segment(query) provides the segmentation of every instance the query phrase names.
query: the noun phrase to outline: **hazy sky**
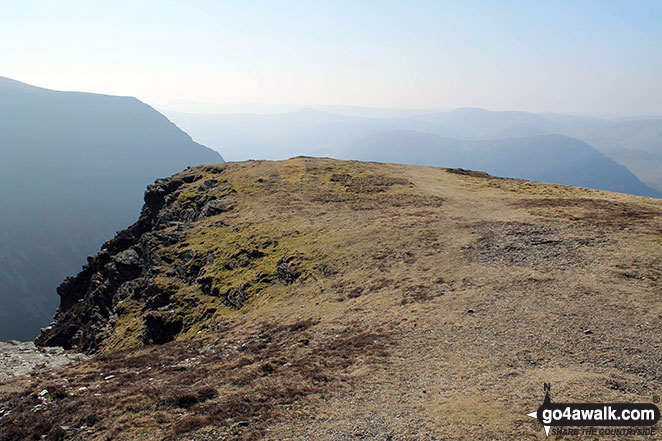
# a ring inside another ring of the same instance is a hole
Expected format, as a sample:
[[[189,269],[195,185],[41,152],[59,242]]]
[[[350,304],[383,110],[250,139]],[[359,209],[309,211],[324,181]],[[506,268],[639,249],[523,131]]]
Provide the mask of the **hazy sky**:
[[[175,100],[221,103],[347,104],[382,107],[448,108],[461,106],[590,114],[662,114],[662,1],[557,0],[553,1],[466,1],[417,0],[251,1],[154,0],[110,1],[10,1],[0,0],[0,75],[45,87],[135,96],[156,106]]]

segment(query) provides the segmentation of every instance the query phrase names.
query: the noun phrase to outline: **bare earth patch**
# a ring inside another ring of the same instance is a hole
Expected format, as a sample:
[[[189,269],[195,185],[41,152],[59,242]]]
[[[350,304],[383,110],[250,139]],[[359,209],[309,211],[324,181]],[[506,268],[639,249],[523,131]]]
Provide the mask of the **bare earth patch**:
[[[481,236],[477,241],[466,247],[466,251],[471,259],[481,263],[501,265],[522,265],[534,267],[560,268],[587,263],[583,248],[595,246],[606,241],[606,238],[586,237],[577,237],[564,232],[561,226],[535,224],[516,222],[489,222],[477,224],[471,227]]]
[[[0,440],[338,440],[543,440],[545,431],[527,415],[542,403],[544,383],[550,383],[554,401],[648,402],[662,390],[662,201],[562,186],[488,177],[479,172],[306,158],[277,162],[256,161],[192,168],[156,186],[150,228],[132,230],[140,239],[122,232],[98,265],[68,285],[74,293],[94,293],[81,301],[71,299],[72,309],[50,333],[74,345],[77,326],[99,343],[81,348],[102,353],[59,369],[44,368],[0,383]],[[103,326],[88,326],[81,303],[109,315]],[[113,299],[99,306],[96,299]]]

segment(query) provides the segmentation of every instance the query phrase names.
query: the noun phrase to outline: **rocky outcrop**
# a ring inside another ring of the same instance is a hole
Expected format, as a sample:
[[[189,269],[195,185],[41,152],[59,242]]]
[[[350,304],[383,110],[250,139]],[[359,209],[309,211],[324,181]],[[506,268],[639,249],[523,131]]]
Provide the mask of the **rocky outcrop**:
[[[276,271],[278,278],[287,284],[291,284],[300,276],[300,272],[297,268],[296,264],[297,260],[296,256],[283,256],[277,261]]]
[[[162,309],[168,305],[171,292],[153,283],[163,261],[160,252],[163,248],[181,241],[189,223],[231,210],[233,205],[223,199],[234,191],[230,188],[221,186],[217,180],[202,180],[206,172],[222,173],[223,165],[192,169],[168,179],[160,179],[148,187],[144,196],[144,206],[137,222],[104,244],[96,256],[88,258],[88,262],[79,274],[73,277],[67,277],[57,290],[60,297],[60,304],[52,324],[43,329],[36,342],[40,346],[57,346],[89,353],[96,352],[104,340],[110,336],[121,312],[119,306],[125,299],[138,299],[144,307],[144,329],[142,335],[143,343],[162,343],[171,340],[181,329],[181,321],[169,319]],[[179,191],[184,184],[196,183],[201,180],[194,198]],[[180,274],[184,283],[190,283],[196,274]]]
[[[444,202],[438,195],[422,194],[412,182],[394,172],[375,173],[374,166],[298,157],[290,162],[276,163],[256,161],[191,168],[170,178],[158,180],[145,191],[143,209],[137,222],[104,244],[100,252],[89,260],[78,275],[66,279],[58,288],[61,301],[53,322],[35,341],[42,346],[60,346],[88,353],[106,352],[203,336],[223,327],[238,317],[291,294],[304,286],[315,292],[335,289],[327,279],[338,274],[347,259],[346,227],[338,228],[338,221],[368,211],[381,212],[386,207],[395,214],[404,206],[435,210]],[[320,230],[318,216],[329,217]],[[343,300],[344,293],[342,289],[337,296]],[[364,228],[359,224],[348,228]]]

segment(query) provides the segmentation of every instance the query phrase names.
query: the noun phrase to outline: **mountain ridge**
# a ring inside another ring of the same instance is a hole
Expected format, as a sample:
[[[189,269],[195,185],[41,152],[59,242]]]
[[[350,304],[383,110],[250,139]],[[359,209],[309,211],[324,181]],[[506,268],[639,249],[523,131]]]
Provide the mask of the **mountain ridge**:
[[[248,113],[207,115],[185,114],[167,111],[167,115],[200,140],[212,146],[222,146],[232,160],[261,159],[284,159],[298,155],[325,156],[336,157],[361,139],[386,130],[411,130],[423,133],[433,133],[443,137],[469,141],[514,138],[524,138],[546,134],[557,134],[578,139],[596,148],[603,154],[627,167],[648,186],[662,192],[658,176],[662,176],[662,166],[657,159],[647,161],[638,158],[643,155],[651,156],[650,147],[658,157],[662,145],[654,133],[644,129],[632,131],[633,135],[626,139],[619,139],[618,121],[582,116],[514,111],[493,111],[477,108],[463,108],[447,111],[396,111],[390,108],[384,111],[323,106],[312,106],[315,111],[324,113],[304,112],[304,116],[296,112],[262,115]],[[643,120],[644,124],[656,124],[655,120]],[[473,168],[468,162],[460,167]],[[634,128],[640,121],[628,123]],[[568,164],[573,161],[573,157],[567,157]],[[615,149],[613,143],[620,144]]]
[[[45,331],[40,343],[63,344],[98,355],[63,370],[37,372],[28,380],[0,386],[0,406],[7,416],[0,419],[0,441],[65,430],[71,440],[93,439],[140,440],[249,439],[353,439],[359,432],[375,439],[524,439],[543,433],[538,422],[525,414],[541,402],[541,382],[552,381],[556,396],[583,397],[590,393],[597,402],[637,401],[662,387],[659,370],[660,316],[662,201],[650,198],[496,177],[477,171],[299,157],[284,162],[253,161],[196,167],[157,182],[148,189],[141,222],[116,235],[79,275],[62,284],[62,306],[53,327]]]
[[[53,324],[44,330],[37,341],[40,345],[65,347],[89,353],[152,343],[164,343],[196,332],[225,315],[232,316],[266,288],[285,287],[300,277],[311,277],[308,259],[302,259],[302,253],[284,244],[301,242],[284,236],[264,236],[260,244],[254,243],[256,239],[236,232],[227,220],[238,216],[239,201],[261,196],[272,184],[274,178],[260,176],[263,169],[277,175],[282,168],[291,168],[305,180],[305,171],[297,172],[297,167],[310,168],[311,178],[321,179],[320,185],[329,187],[330,194],[312,195],[312,204],[339,198],[333,192],[341,192],[339,201],[352,204],[352,199],[341,196],[346,192],[384,197],[394,189],[411,188],[413,184],[405,179],[387,176],[370,175],[368,170],[397,167],[393,164],[351,162],[301,157],[281,162],[258,161],[204,166],[189,169],[170,178],[158,180],[147,188],[140,217],[137,222],[105,243],[97,256],[92,257],[77,276],[68,278],[57,288],[62,301]],[[531,185],[543,187],[547,184],[493,177],[483,172],[473,172],[460,169],[436,169],[440,172],[479,177],[494,185]],[[178,292],[185,293],[190,302],[209,305],[190,311],[185,303],[178,306],[166,306],[178,297]],[[424,207],[443,206],[442,198],[431,196],[418,202]],[[603,194],[568,186],[568,193]],[[359,178],[341,172],[345,168],[360,171]],[[137,317],[135,302],[146,302]],[[547,183],[549,188],[563,192],[564,187]],[[245,182],[247,177],[257,174],[256,182]],[[195,234],[187,233],[194,225],[201,231]],[[129,311],[129,319],[122,320],[122,311]],[[208,234],[215,238],[209,243],[204,237]],[[282,231],[286,224],[271,226]],[[165,307],[169,314],[160,314]],[[223,248],[227,241],[231,249]],[[134,306],[119,306],[128,302]]]

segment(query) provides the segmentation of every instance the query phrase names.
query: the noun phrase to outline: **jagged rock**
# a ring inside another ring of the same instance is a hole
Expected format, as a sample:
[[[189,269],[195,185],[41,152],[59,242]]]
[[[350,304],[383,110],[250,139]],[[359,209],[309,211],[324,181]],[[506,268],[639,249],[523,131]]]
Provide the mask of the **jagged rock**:
[[[209,179],[204,181],[203,182],[199,187],[198,186],[199,190],[204,191],[208,190],[217,186],[218,182],[217,180],[213,179]]]
[[[226,293],[224,303],[228,306],[237,310],[242,308],[249,298],[245,291],[245,287],[240,287],[242,288],[232,289]]]
[[[178,277],[183,280],[187,284],[191,284],[199,277],[207,259],[200,257],[194,258],[194,254],[189,248],[178,254],[177,263],[175,267],[175,271]]]
[[[277,261],[276,268],[276,273],[278,278],[286,284],[290,284],[294,282],[300,275],[300,273],[292,263],[296,260],[294,256],[283,256]]]
[[[97,352],[104,340],[112,333],[114,325],[124,312],[122,305],[129,299],[142,299],[147,314],[145,319],[144,342],[160,343],[171,340],[181,329],[181,321],[166,319],[157,314],[149,315],[150,311],[167,306],[171,299],[171,292],[161,287],[154,286],[154,276],[162,262],[161,249],[180,243],[189,224],[203,212],[210,216],[227,210],[230,204],[213,195],[214,200],[208,202],[206,195],[191,198],[181,197],[181,187],[199,180],[201,175],[192,173],[180,174],[168,179],[159,179],[147,188],[144,198],[145,202],[140,216],[137,222],[104,244],[96,256],[88,258],[88,262],[77,276],[67,278],[57,289],[61,301],[52,325],[44,329],[35,342],[41,346],[61,346],[68,350],[72,348],[89,353]],[[195,281],[205,263],[206,257],[198,263],[190,252],[181,255],[182,261],[174,272],[187,285]],[[202,185],[208,189],[214,188],[216,182],[206,181]],[[239,296],[233,303],[240,304]],[[223,171],[215,169],[216,174]]]
[[[222,199],[214,199],[206,203],[203,207],[200,214],[201,217],[207,217],[212,216],[226,212],[231,210],[232,206],[227,202]]]
[[[113,261],[119,264],[130,266],[138,266],[140,263],[140,257],[134,248],[130,248],[117,254],[117,255],[113,257]]]

